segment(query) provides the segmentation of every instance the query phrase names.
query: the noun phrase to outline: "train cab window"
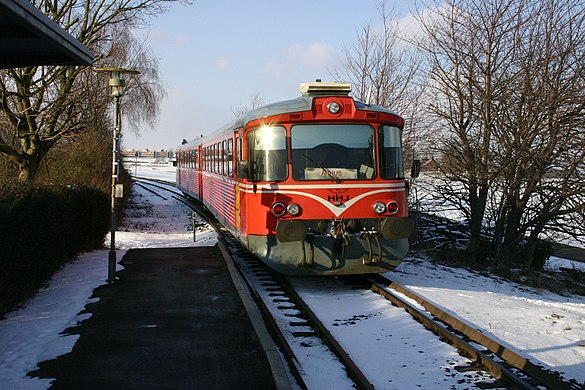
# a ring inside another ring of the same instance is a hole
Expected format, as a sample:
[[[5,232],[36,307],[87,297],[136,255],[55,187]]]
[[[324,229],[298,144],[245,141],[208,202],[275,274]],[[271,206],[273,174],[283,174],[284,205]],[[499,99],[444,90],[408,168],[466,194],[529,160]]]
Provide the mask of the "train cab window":
[[[381,126],[378,131],[379,145],[380,149],[379,153],[380,157],[380,163],[381,177],[384,179],[391,179],[404,178],[401,148],[401,129],[393,126]]]
[[[248,158],[250,165],[249,179],[255,181],[281,181],[287,179],[287,162],[286,139],[286,131],[284,127],[278,126],[270,127],[266,126],[249,132],[247,140],[248,148]]]
[[[368,125],[362,124],[360,125],[297,125],[292,127],[291,132],[292,161],[293,177],[296,180],[370,180],[375,177],[376,171],[374,148],[374,129]]]

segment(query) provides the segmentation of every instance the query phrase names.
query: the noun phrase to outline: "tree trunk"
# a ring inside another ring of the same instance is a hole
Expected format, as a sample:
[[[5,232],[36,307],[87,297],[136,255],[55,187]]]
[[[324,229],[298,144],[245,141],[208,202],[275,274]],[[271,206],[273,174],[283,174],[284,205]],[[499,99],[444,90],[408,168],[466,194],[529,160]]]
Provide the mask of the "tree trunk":
[[[488,190],[487,185],[483,186],[479,185],[478,192],[476,196],[471,197],[470,202],[471,217],[469,222],[470,238],[467,248],[467,252],[473,261],[478,262],[484,259],[485,254],[481,253],[481,235],[487,200]]]
[[[18,176],[18,180],[22,182],[31,182],[35,181],[37,175],[41,159],[36,156],[28,156],[22,159],[19,165],[18,163],[20,171]]]

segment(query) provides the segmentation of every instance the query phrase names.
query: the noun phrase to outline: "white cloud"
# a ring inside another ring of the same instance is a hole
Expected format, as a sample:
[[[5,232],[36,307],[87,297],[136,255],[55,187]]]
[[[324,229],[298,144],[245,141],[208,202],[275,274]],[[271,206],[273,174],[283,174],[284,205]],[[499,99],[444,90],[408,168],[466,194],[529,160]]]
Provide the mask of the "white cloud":
[[[325,68],[333,63],[338,56],[338,52],[337,48],[331,45],[322,44],[318,44],[306,45],[294,44],[285,49],[284,53],[287,60],[294,64],[295,62],[301,65],[317,69]]]
[[[271,76],[276,76],[280,78],[293,77],[308,73],[313,74],[325,74],[325,71],[338,61],[340,54],[338,49],[334,46],[325,44],[316,43],[309,45],[293,44],[283,49],[277,59],[265,64],[263,68],[265,73]]]

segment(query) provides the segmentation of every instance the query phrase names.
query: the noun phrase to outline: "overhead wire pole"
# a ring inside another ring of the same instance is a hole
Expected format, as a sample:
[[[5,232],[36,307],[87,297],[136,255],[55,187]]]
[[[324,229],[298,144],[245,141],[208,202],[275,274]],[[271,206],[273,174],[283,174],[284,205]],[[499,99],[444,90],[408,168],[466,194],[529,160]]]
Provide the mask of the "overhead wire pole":
[[[115,236],[116,226],[116,197],[122,197],[123,190],[118,183],[120,169],[119,168],[120,135],[121,131],[120,99],[124,94],[125,81],[123,77],[123,73],[138,74],[138,71],[119,68],[98,68],[96,71],[110,74],[109,85],[110,96],[114,97],[114,122],[112,146],[112,162],[111,185],[111,216],[110,239],[110,247],[108,259],[108,276],[107,281],[112,284],[115,280],[116,264]]]

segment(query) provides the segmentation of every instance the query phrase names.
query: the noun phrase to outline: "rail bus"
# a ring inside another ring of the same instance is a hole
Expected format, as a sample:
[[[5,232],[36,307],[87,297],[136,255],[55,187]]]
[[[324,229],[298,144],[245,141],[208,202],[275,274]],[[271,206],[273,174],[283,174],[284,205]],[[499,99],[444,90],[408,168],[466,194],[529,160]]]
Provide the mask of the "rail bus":
[[[404,175],[401,140],[404,121],[398,114],[380,106],[370,105],[352,98],[350,84],[318,81],[300,84],[301,96],[295,99],[274,103],[252,110],[211,134],[185,143],[177,149],[177,186],[183,193],[200,201],[241,241],[246,248],[275,270],[288,275],[327,275],[387,272],[394,269],[406,254],[411,227],[408,216],[407,197],[408,183]]]

